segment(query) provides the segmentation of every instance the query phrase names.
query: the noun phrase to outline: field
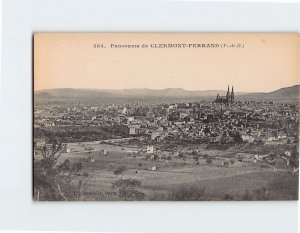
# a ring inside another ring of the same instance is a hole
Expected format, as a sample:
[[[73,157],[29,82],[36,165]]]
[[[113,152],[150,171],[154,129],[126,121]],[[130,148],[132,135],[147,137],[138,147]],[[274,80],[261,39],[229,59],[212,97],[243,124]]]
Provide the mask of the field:
[[[63,153],[59,159],[61,163],[67,159],[72,163],[82,163],[82,171],[72,175],[72,182],[75,186],[81,183],[79,190],[74,192],[74,200],[138,200],[133,196],[126,193],[134,192],[143,194],[139,200],[181,200],[177,194],[181,192],[197,192],[197,197],[186,200],[292,200],[297,199],[298,179],[298,174],[292,174],[291,168],[286,166],[286,162],[278,159],[275,164],[270,165],[264,161],[254,162],[255,153],[242,152],[241,148],[232,147],[225,150],[215,149],[208,149],[201,147],[192,150],[188,149],[183,149],[176,153],[169,151],[154,151],[155,156],[146,152],[146,147],[121,146],[99,142],[70,143],[66,146],[70,149],[69,153]],[[122,180],[137,181],[137,185],[128,187],[113,185]],[[127,195],[120,196],[123,190]]]

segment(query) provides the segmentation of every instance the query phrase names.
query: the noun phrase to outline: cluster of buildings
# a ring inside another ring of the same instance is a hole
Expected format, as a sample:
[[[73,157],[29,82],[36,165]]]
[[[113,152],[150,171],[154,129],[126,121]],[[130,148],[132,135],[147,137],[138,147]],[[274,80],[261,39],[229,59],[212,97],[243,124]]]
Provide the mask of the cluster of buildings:
[[[234,104],[234,94],[233,85],[232,88],[231,93],[229,90],[229,86],[228,84],[228,89],[225,97],[224,95],[223,97],[218,94],[217,95],[215,102],[218,103],[222,103],[226,105],[228,107],[230,105]]]
[[[34,107],[34,127],[37,128],[47,129],[70,126],[77,127],[93,126],[98,127],[109,127],[114,132],[116,132],[115,137],[148,137],[149,141],[158,143],[170,140],[175,140],[200,143],[234,143],[243,141],[247,142],[262,141],[268,143],[279,143],[294,142],[298,138],[299,120],[299,108],[298,104],[286,103],[277,103],[270,101],[236,101],[234,95],[233,86],[230,93],[228,85],[228,90],[226,96],[217,96],[215,101],[203,101],[196,103],[176,103],[143,105],[136,101],[132,104],[120,105],[113,104],[105,105],[90,105],[86,104],[62,105],[52,104]],[[99,140],[95,137],[95,141]]]

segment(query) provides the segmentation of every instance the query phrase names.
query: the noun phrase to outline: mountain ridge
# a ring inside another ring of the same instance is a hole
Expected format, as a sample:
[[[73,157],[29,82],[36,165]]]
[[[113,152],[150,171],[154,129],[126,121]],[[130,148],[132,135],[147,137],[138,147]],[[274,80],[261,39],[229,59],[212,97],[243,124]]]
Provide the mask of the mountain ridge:
[[[227,91],[221,90],[186,90],[182,88],[168,88],[159,90],[144,88],[120,89],[122,90],[107,89],[61,88],[54,89],[40,90],[34,92],[34,97],[36,101],[58,101],[71,100],[86,101],[91,100],[96,101],[107,100],[104,102],[119,100],[123,98],[131,101],[131,99],[149,99],[158,100],[165,99],[169,101],[172,100],[178,100],[182,99],[187,100],[196,100],[208,98],[213,99],[218,94],[222,96],[226,95]],[[236,99],[246,100],[251,99],[256,100],[260,99],[263,100],[269,99],[280,100],[294,100],[299,99],[299,85],[295,85],[293,86],[281,88],[271,92],[252,92],[254,93],[236,92],[235,95]]]

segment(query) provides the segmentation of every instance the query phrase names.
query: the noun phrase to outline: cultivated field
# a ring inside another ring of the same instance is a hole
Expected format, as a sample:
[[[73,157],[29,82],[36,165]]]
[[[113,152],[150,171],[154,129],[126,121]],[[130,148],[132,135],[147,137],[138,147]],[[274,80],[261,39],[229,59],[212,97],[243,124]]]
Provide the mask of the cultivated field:
[[[140,183],[133,189],[144,194],[142,200],[172,200],[172,194],[185,187],[195,187],[201,190],[201,200],[282,200],[297,199],[298,175],[292,174],[291,168],[286,166],[286,162],[279,159],[272,165],[262,161],[254,161],[255,153],[241,152],[241,148],[231,147],[225,150],[207,149],[203,147],[191,150],[183,149],[176,153],[168,151],[155,151],[154,155],[146,153],[146,147],[130,147],[114,145],[100,142],[70,143],[66,146],[70,149],[69,153],[63,153],[60,158],[60,163],[67,159],[72,163],[81,163],[83,169],[77,174],[72,175],[73,184],[82,184],[74,194],[74,200],[134,200],[134,198],[120,198],[120,189],[112,185],[119,180],[134,180]],[[121,167],[120,172],[115,172]]]

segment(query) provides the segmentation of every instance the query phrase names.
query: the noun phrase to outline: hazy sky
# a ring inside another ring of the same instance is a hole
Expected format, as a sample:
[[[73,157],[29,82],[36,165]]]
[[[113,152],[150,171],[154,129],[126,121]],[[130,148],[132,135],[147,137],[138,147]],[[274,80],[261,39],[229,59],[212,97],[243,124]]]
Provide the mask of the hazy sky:
[[[131,88],[148,88],[153,89],[176,88],[183,88],[189,90],[206,90],[227,89],[227,85],[233,85],[236,91],[246,92],[255,91],[272,91],[284,87],[299,84],[300,48],[300,38],[298,34],[271,33],[267,34],[228,34],[178,33],[37,33],[34,39],[34,76],[35,90],[58,88],[126,89]],[[150,44],[208,44],[244,45],[244,48],[165,48],[151,48]],[[111,48],[111,44],[120,45],[138,45],[147,44],[149,48]],[[107,48],[93,48],[93,44],[102,44]]]

